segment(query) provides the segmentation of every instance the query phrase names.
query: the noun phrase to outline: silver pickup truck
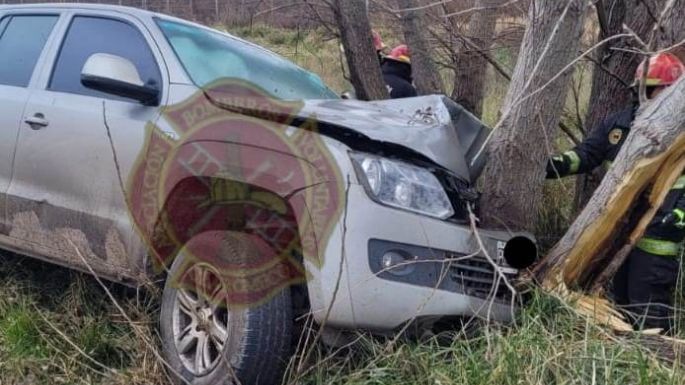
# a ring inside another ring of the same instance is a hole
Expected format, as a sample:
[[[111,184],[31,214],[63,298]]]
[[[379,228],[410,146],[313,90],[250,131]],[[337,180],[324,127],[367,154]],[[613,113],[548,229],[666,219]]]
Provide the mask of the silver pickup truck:
[[[326,330],[365,329],[383,333],[424,318],[480,316],[505,321],[512,316],[512,294],[501,279],[513,277],[537,257],[534,243],[523,235],[472,228],[469,213],[477,213],[478,195],[473,186],[483,164],[475,157],[489,130],[462,108],[441,95],[370,103],[338,98],[318,77],[266,50],[221,32],[168,16],[124,7],[76,4],[0,6],[0,248],[83,271],[131,286],[164,283],[159,328],[168,367],[180,384],[278,384],[291,353],[294,318],[308,312]]]

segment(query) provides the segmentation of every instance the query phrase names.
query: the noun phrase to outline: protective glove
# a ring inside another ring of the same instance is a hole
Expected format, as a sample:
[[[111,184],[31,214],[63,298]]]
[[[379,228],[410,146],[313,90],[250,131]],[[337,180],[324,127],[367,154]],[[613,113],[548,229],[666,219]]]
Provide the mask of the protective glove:
[[[685,229],[685,211],[679,208],[676,208],[665,216],[664,217],[661,222],[663,226],[674,227],[678,229]]]
[[[673,227],[680,230],[685,229],[685,194],[683,194],[678,200],[675,205],[674,209],[669,213],[665,215],[661,222],[663,226]]]
[[[568,174],[570,167],[570,159],[565,155],[562,154],[553,156],[549,159],[546,168],[546,179],[552,179],[557,178],[560,176],[562,177]]]

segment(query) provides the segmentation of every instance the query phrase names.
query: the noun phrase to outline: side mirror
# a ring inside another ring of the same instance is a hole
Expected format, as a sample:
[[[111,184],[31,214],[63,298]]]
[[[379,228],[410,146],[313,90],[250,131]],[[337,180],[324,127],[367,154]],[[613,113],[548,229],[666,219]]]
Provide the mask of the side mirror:
[[[89,57],[84,66],[81,72],[81,83],[86,87],[110,94],[135,100],[147,106],[154,106],[159,104],[160,93],[157,88],[144,84],[134,64],[128,60],[118,56],[102,53],[97,53]]]

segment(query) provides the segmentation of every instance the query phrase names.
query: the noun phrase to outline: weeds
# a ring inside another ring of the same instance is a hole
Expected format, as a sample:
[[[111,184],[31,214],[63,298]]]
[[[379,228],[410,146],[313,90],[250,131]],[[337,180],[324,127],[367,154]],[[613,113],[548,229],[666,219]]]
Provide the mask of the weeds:
[[[3,254],[0,266],[0,349],[0,384],[73,384],[78,383],[101,384],[162,384],[161,366],[140,342],[135,337],[130,325],[117,321],[116,312],[96,282],[90,277],[64,269],[25,258]],[[136,323],[145,327],[153,337],[157,310],[151,303],[140,305],[131,291],[112,284],[113,289],[118,292],[121,302],[125,303],[131,314],[136,314]]]
[[[684,382],[679,377],[681,372],[665,366],[640,348],[622,341],[611,340],[602,330],[588,325],[571,311],[553,299],[535,293],[528,307],[519,314],[516,328],[500,325],[492,325],[468,338],[455,332],[449,344],[444,344],[444,336],[420,343],[411,341],[388,348],[381,342],[368,338],[354,348],[352,355],[341,355],[328,365],[321,367],[304,382],[308,384],[353,384],[357,385],[386,384],[505,384],[679,384]]]
[[[527,306],[518,313],[515,326],[490,325],[467,334],[456,330],[442,333],[427,340],[406,339],[392,345],[389,340],[360,333],[356,343],[332,356],[332,351],[322,345],[316,347],[310,363],[312,369],[298,383],[313,384],[381,385],[386,384],[494,384],[498,385],[547,384],[685,384],[685,375],[680,368],[668,366],[635,343],[618,339],[591,325],[555,299],[533,291]],[[24,384],[28,378],[32,384],[165,384],[161,366],[147,346],[136,338],[131,325],[118,321],[117,313],[95,281],[88,276],[18,257],[4,256],[0,274],[4,279],[0,289],[0,384]],[[154,300],[142,302],[130,291],[112,284],[111,289],[138,327],[144,327],[151,339],[158,342],[154,329],[158,310]],[[45,276],[61,276],[58,286],[67,286],[65,291],[46,290]]]

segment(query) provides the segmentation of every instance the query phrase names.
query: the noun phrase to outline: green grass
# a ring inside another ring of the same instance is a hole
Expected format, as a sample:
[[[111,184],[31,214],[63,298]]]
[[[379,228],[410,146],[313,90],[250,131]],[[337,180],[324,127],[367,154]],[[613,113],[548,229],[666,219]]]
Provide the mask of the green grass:
[[[46,347],[43,340],[41,340],[36,324],[31,316],[32,311],[24,305],[18,304],[3,311],[2,319],[0,323],[0,331],[2,338],[2,348],[7,351],[8,355],[18,360],[34,358],[39,359],[46,357]]]
[[[475,384],[512,385],[531,384],[685,384],[682,371],[658,361],[631,341],[610,341],[604,330],[588,325],[571,311],[553,299],[536,294],[527,308],[518,315],[515,326],[492,325],[469,338],[456,334],[450,343],[438,343],[437,338],[423,343],[405,342],[393,345],[376,341],[366,340],[358,345],[352,357],[342,356],[317,370],[305,383],[310,384],[350,384],[361,385],[394,384]]]
[[[427,339],[379,337],[361,334],[358,341],[349,348],[337,351],[321,346],[316,347],[302,377],[292,374],[288,377],[297,384],[397,385],[473,384],[512,385],[565,384],[643,384],[656,385],[685,384],[685,374],[682,369],[660,360],[639,346],[638,341],[613,336],[603,329],[587,323],[565,305],[541,293],[532,292],[528,304],[517,314],[515,323],[508,325],[494,324],[469,329],[468,333],[453,329]],[[155,358],[154,351],[159,344],[154,330],[157,311],[154,298],[143,299],[130,290],[113,285],[107,286],[135,324],[126,323],[97,282],[91,277],[24,258],[3,256],[0,273],[3,279],[0,289],[0,376],[2,384],[24,384],[28,377],[32,384],[166,384],[161,363]],[[60,277],[59,282],[48,281],[45,277]],[[142,342],[141,336],[153,342],[151,346]]]
[[[26,378],[37,384],[163,384],[162,365],[156,360],[150,347],[141,342],[141,335],[155,342],[156,307],[153,300],[142,301],[128,290],[113,284],[108,285],[108,289],[113,291],[126,312],[134,319],[135,325],[127,324],[106,295],[103,289],[93,278],[61,268],[24,258],[1,254],[0,275],[3,279],[0,285],[0,384],[23,384]]]

